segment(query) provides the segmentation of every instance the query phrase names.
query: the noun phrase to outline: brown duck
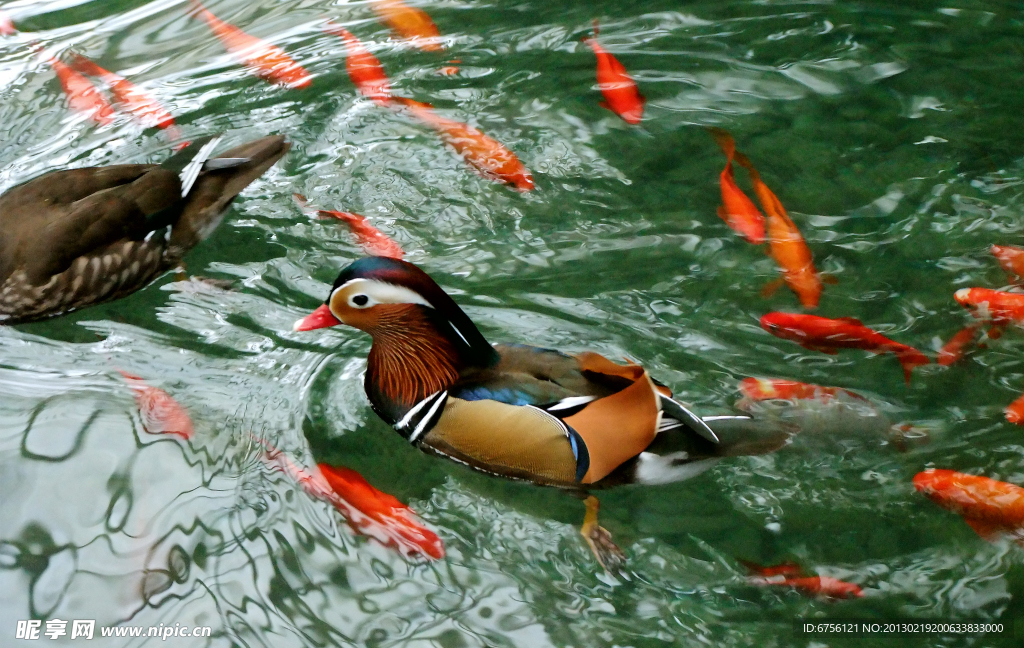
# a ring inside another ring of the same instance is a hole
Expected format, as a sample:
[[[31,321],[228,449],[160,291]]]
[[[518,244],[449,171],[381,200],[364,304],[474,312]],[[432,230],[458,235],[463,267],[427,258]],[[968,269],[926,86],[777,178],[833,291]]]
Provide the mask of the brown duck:
[[[518,344],[490,345],[467,315],[425,272],[408,262],[381,256],[358,260],[340,273],[324,305],[295,324],[295,330],[310,330],[344,323],[372,335],[364,387],[374,411],[415,446],[489,473],[582,491],[624,483],[661,484],[698,475],[724,456],[762,453],[776,449],[786,442],[790,431],[739,416],[699,417],[671,397],[671,392],[636,364],[618,364],[592,352],[573,354]],[[603,565],[615,564],[617,549],[596,522],[596,499],[590,498],[583,533]]]
[[[53,171],[11,188],[0,197],[0,324],[12,324],[54,317],[95,304],[123,297],[141,288],[179,262],[184,254],[214,231],[236,195],[282,157],[290,147],[282,136],[270,136],[243,144],[216,157],[211,157],[220,137],[198,139],[161,164],[118,165]]]

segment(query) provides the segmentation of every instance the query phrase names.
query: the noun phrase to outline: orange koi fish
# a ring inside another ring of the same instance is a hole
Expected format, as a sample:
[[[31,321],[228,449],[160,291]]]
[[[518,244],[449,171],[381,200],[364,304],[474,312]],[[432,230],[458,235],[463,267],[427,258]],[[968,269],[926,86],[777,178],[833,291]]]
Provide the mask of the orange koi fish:
[[[302,210],[323,219],[335,218],[344,222],[349,228],[357,242],[369,256],[384,256],[399,259],[404,258],[404,252],[398,244],[371,224],[366,217],[355,213],[325,210],[318,210],[309,206],[304,195],[294,193],[293,198]]]
[[[1024,294],[998,291],[982,288],[964,288],[956,291],[954,297],[959,304],[971,311],[976,318],[992,322],[997,325],[1015,324],[1019,325],[1024,324]]]
[[[645,102],[645,98],[639,91],[635,82],[620,62],[610,53],[600,46],[596,39],[599,29],[597,21],[595,19],[593,36],[583,38],[582,41],[592,49],[597,59],[597,79],[599,88],[604,98],[600,105],[612,111],[629,124],[639,124],[642,119]]]
[[[1020,425],[1024,425],[1024,395],[1023,395],[1014,401],[1004,410],[1005,417],[1008,422]]]
[[[8,36],[9,35],[14,35],[17,31],[14,25],[13,19],[4,11],[0,10],[0,35]]]
[[[778,198],[761,180],[759,174],[747,157],[739,152],[735,152],[735,162],[747,169],[759,200],[767,218],[768,239],[771,254],[783,271],[784,281],[797,296],[804,307],[812,309],[818,306],[822,289],[822,282],[814,265],[812,255],[799,230],[790,218]]]
[[[120,107],[140,121],[147,128],[151,127],[174,130],[174,117],[150,94],[124,78],[103,68],[83,55],[76,53],[72,53],[71,67],[80,73],[99,78],[109,87],[114,100]]]
[[[192,6],[191,14],[203,18],[228,52],[256,75],[270,82],[292,89],[301,89],[309,87],[313,81],[311,75],[280,48],[248,34],[234,26],[224,22],[205,8],[198,0],[188,0]]]
[[[727,157],[726,165],[720,175],[720,185],[723,205],[718,208],[718,215],[731,228],[751,243],[759,244],[765,241],[765,218],[751,200],[740,190],[735,181],[732,164],[736,153],[734,140],[731,135],[722,129],[710,128],[709,130]]]
[[[100,125],[109,125],[113,120],[114,110],[112,106],[93,84],[89,80],[54,57],[46,57],[47,61],[57,75],[68,101],[68,105],[73,111],[88,115],[94,122]]]
[[[133,393],[144,429],[148,434],[169,434],[187,441],[194,436],[193,422],[184,408],[165,391],[147,384],[141,377],[118,370],[127,382]]]
[[[861,396],[851,391],[841,388],[824,386],[783,379],[749,377],[742,380],[739,385],[739,389],[744,396],[752,401],[775,400],[813,400],[828,401],[843,395],[859,400],[866,400]]]
[[[395,96],[391,102],[407,108],[415,118],[434,129],[440,137],[485,177],[512,185],[519,191],[528,191],[534,189],[534,182],[531,174],[510,149],[471,126],[437,115],[430,104]]]
[[[418,8],[409,6],[400,0],[371,0],[370,4],[372,9],[378,16],[381,22],[388,26],[398,37],[410,40],[412,44],[424,51],[435,52],[443,50],[438,29],[434,22],[426,12]]]
[[[284,453],[273,446],[268,442],[253,435],[253,439],[264,447],[264,451],[260,456],[261,461],[269,468],[282,472],[294,480],[306,493],[315,498],[334,503],[335,495],[329,484],[321,472],[317,468],[307,469],[296,464]]]
[[[974,323],[963,328],[954,335],[942,348],[938,353],[937,362],[939,365],[948,366],[958,361],[964,354],[968,346],[974,342],[978,335],[978,333],[982,327],[980,323]]]
[[[1018,247],[1006,246],[992,245],[990,249],[992,255],[996,258],[1003,269],[1017,280],[1024,278],[1024,249]]]
[[[808,349],[835,355],[837,348],[857,348],[879,353],[893,352],[903,367],[905,378],[909,385],[913,367],[930,364],[928,358],[922,353],[914,348],[894,341],[867,327],[857,319],[851,318],[832,319],[811,315],[774,312],[763,316],[760,321],[761,327],[775,336],[794,341]]]
[[[443,543],[437,535],[425,527],[411,509],[392,496],[376,489],[354,470],[342,467],[333,467],[322,463],[317,466],[338,498],[366,517],[362,520],[353,515],[346,516],[355,531],[380,539],[374,533],[381,530],[385,532],[387,541],[382,544],[420,553],[434,559],[444,558],[445,553]]]
[[[1024,489],[1016,485],[991,479],[987,477],[971,475],[943,469],[935,469],[919,473],[912,479],[915,488],[941,507],[961,515],[970,527],[983,538],[991,539],[1000,532],[1019,533],[1024,526]]]
[[[746,561],[739,561],[750,570],[753,575],[749,578],[749,582],[756,585],[790,587],[805,595],[818,596],[833,599],[841,599],[855,597],[863,597],[864,593],[858,585],[827,576],[801,576],[802,570],[799,565],[789,562],[773,566],[762,566]]]
[[[347,53],[346,60],[346,70],[351,80],[361,94],[372,100],[379,105],[389,105],[391,96],[390,83],[384,72],[380,62],[355,36],[341,26],[328,22],[325,31],[333,35],[343,38],[346,44]]]

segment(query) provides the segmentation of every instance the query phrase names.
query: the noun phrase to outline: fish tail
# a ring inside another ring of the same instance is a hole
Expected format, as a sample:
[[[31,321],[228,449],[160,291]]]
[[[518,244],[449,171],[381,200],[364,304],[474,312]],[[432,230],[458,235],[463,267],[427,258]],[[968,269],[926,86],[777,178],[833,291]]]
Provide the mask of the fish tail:
[[[204,6],[197,0],[188,0],[189,7],[186,11],[186,15],[191,18],[196,18],[200,16],[200,13],[206,10]]]
[[[103,77],[110,74],[109,72],[87,57],[77,52],[69,51],[70,57],[69,63],[72,68],[81,73],[97,77]]]
[[[905,379],[908,385],[910,382],[912,370],[916,367],[930,364],[930,360],[921,352],[911,347],[904,348],[896,351],[897,357],[903,368]]]
[[[736,154],[735,146],[735,142],[732,136],[726,130],[716,127],[709,127],[708,130],[730,162],[733,160]]]

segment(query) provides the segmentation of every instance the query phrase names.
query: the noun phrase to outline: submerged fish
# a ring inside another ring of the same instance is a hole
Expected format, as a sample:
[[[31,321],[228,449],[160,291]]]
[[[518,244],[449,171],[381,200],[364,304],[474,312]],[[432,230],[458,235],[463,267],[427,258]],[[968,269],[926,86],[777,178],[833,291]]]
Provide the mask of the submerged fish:
[[[765,218],[751,200],[740,190],[735,181],[732,164],[736,154],[734,138],[727,132],[718,128],[709,128],[710,132],[726,156],[726,164],[720,175],[720,186],[723,204],[718,209],[718,214],[729,227],[741,235],[748,241],[755,244],[763,243],[765,239]]]
[[[1001,267],[1017,281],[1024,278],[1024,249],[1012,246],[1006,246],[992,245],[990,249],[991,253],[998,261]]]
[[[864,596],[862,589],[856,584],[825,576],[801,576],[802,570],[800,566],[791,562],[784,563],[772,566],[762,566],[746,561],[740,561],[753,574],[747,581],[754,585],[791,587],[802,594],[812,596],[819,596],[832,599],[839,599]]]
[[[426,12],[418,8],[409,6],[401,0],[370,0],[370,5],[381,21],[389,27],[395,34],[401,38],[409,39],[412,44],[424,51],[434,52],[443,50],[438,29],[434,22]]]
[[[604,98],[600,105],[612,111],[628,123],[635,125],[641,123],[646,100],[639,91],[635,82],[617,58],[603,48],[596,40],[599,29],[596,19],[594,23],[593,36],[581,39],[592,49],[597,59],[597,79],[599,88]]]
[[[263,40],[246,33],[236,27],[221,20],[207,9],[197,0],[188,0],[192,7],[190,13],[205,20],[207,24],[229,53],[258,76],[270,82],[292,89],[301,89],[311,86],[312,78],[304,68],[286,54],[282,49]]]
[[[99,78],[109,87],[115,102],[124,110],[140,121],[144,126],[162,129],[173,128],[175,122],[173,116],[150,94],[124,78],[103,68],[85,56],[77,53],[72,53],[71,66],[78,72]]]
[[[133,392],[145,432],[152,434],[167,434],[181,438],[186,441],[191,439],[195,433],[193,423],[186,410],[176,400],[163,390],[147,384],[141,377],[119,370]]]
[[[10,15],[0,9],[0,35],[13,35],[17,32],[13,20]]]
[[[805,348],[835,355],[837,348],[851,348],[862,349],[878,353],[894,353],[902,366],[906,380],[909,384],[912,369],[918,366],[930,364],[928,358],[917,349],[894,341],[867,327],[857,319],[851,318],[832,319],[811,315],[774,312],[763,316],[760,321],[761,327],[773,335],[796,342]]]
[[[739,386],[740,391],[745,397],[755,401],[775,399],[786,400],[802,399],[828,401],[841,395],[845,395],[858,400],[866,400],[862,396],[842,388],[824,386],[783,379],[749,377],[742,380]]]
[[[937,362],[939,365],[948,366],[958,361],[964,354],[968,346],[972,344],[976,339],[982,327],[981,323],[973,323],[963,328],[954,335],[942,348],[938,353]]]
[[[71,110],[86,115],[96,123],[100,125],[109,125],[113,120],[114,110],[112,106],[99,90],[83,75],[75,71],[54,57],[43,55],[45,59],[56,74],[68,101],[68,105]],[[39,51],[40,47],[36,45],[32,49]]]
[[[992,539],[1002,531],[1019,536],[1024,526],[1024,489],[1016,485],[982,476],[978,476],[942,469],[934,469],[919,473],[912,479],[915,488],[941,507],[961,515],[970,527],[985,539]]]
[[[438,115],[430,104],[401,97],[393,97],[392,103],[408,110],[412,116],[435,130],[440,137],[485,177],[506,183],[521,191],[531,191],[534,187],[534,183],[530,172],[508,148],[469,125]]]
[[[348,226],[354,237],[366,254],[373,256],[382,256],[400,259],[404,258],[404,252],[398,244],[371,224],[366,217],[355,213],[325,210],[318,210],[309,206],[304,195],[296,193],[292,196],[301,209],[320,218],[332,218],[340,220]]]
[[[1024,324],[1024,294],[999,291],[982,288],[963,288],[956,291],[954,297],[959,304],[971,311],[976,318],[988,321],[998,325],[1015,324],[1019,325]]]
[[[760,178],[759,173],[745,155],[736,151],[734,160],[748,171],[756,193],[767,219],[767,235],[770,253],[782,270],[784,281],[797,296],[804,307],[812,309],[818,306],[822,289],[822,282],[814,265],[811,252],[799,230],[793,222],[777,197]]]
[[[324,30],[329,33],[339,37],[345,41],[347,53],[345,65],[349,77],[360,93],[380,105],[388,105],[391,97],[390,83],[382,68],[380,61],[352,34],[344,28],[329,21]]]
[[[1024,395],[1021,395],[1008,406],[1004,411],[1005,418],[1009,422],[1020,425],[1024,425]]]

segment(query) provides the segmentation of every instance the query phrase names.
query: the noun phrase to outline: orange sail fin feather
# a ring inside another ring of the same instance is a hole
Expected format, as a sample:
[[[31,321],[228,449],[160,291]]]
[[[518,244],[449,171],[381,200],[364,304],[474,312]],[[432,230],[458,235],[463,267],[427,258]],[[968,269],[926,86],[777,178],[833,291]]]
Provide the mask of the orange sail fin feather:
[[[424,51],[435,52],[443,50],[439,30],[429,15],[424,11],[415,7],[411,7],[401,0],[371,0],[370,5],[381,21],[386,25],[400,38],[407,39],[415,46]]]
[[[710,132],[726,156],[726,164],[720,175],[720,185],[723,205],[719,207],[718,214],[728,226],[752,243],[759,244],[765,241],[765,218],[751,200],[740,190],[735,181],[732,164],[735,156],[735,143],[730,133],[718,128],[709,128]]]
[[[393,97],[393,103],[404,108],[416,119],[434,129],[444,142],[450,146],[485,177],[506,183],[521,191],[531,191],[534,187],[532,175],[513,152],[500,143],[471,126],[438,115],[429,104],[400,97]]]
[[[379,60],[352,34],[344,28],[329,21],[324,28],[326,32],[339,37],[345,41],[347,53],[346,60],[346,70],[352,82],[361,94],[380,105],[389,105],[391,94],[390,83]]]
[[[811,315],[774,312],[763,316],[760,321],[761,327],[773,335],[794,341],[808,349],[834,353],[837,348],[851,348],[862,349],[878,353],[893,353],[899,360],[903,368],[906,381],[909,385],[912,369],[918,366],[926,365],[930,362],[924,354],[912,347],[896,342],[865,326],[858,320],[851,318],[830,319]]]
[[[634,125],[641,123],[646,100],[639,91],[635,82],[618,59],[608,52],[597,42],[598,24],[595,19],[593,36],[582,39],[593,51],[597,59],[597,82],[604,99],[601,105],[615,113],[628,123]]]
[[[228,52],[234,56],[241,64],[249,68],[253,73],[269,82],[293,89],[309,88],[313,79],[306,70],[286,54],[282,49],[263,40],[246,33],[238,28],[223,21],[204,7],[198,0],[189,0],[192,14],[203,19]]]
[[[746,156],[736,151],[734,158],[737,163],[747,169],[757,195],[767,219],[767,233],[771,254],[783,271],[783,277],[786,283],[797,296],[804,307],[812,309],[818,306],[822,289],[822,282],[814,265],[812,254],[799,230],[790,218],[778,198],[761,180],[758,172]]]
[[[189,441],[194,435],[193,422],[184,408],[165,391],[147,384],[141,377],[119,370],[133,392],[145,432],[152,434],[168,434]]]
[[[371,224],[366,217],[355,213],[325,210],[319,210],[309,207],[305,197],[297,193],[292,196],[302,210],[323,219],[332,218],[344,222],[349,228],[357,242],[368,255],[375,256],[382,256],[400,259],[404,257],[404,252],[398,244]]]
[[[1016,485],[982,476],[972,475],[944,469],[935,469],[919,473],[912,479],[915,488],[941,507],[961,515],[983,538],[990,539],[1002,531],[1019,537],[1024,525],[1024,489]]]

